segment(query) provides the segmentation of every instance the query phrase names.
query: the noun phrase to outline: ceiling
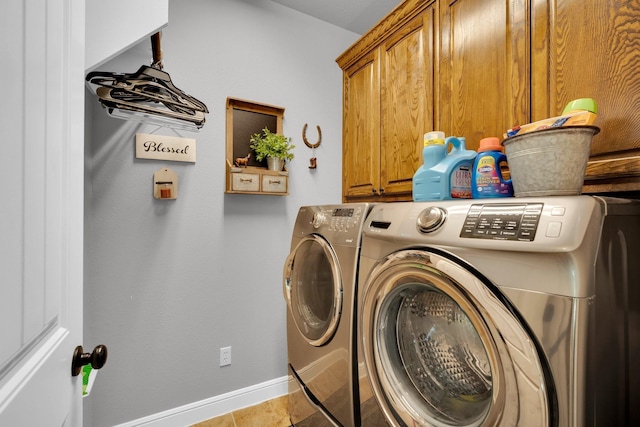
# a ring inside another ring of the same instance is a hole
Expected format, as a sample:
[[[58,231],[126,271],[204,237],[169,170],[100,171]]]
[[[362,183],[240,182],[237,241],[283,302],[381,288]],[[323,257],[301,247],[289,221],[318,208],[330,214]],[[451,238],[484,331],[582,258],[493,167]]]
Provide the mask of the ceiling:
[[[316,18],[361,35],[368,31],[403,0],[271,0],[275,2]]]

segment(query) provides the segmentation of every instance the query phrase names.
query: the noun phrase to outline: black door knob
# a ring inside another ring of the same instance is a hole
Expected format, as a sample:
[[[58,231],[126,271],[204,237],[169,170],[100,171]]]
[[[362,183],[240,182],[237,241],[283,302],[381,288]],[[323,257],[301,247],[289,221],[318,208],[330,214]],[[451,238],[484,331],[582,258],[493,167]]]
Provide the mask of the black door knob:
[[[93,369],[99,369],[103,367],[107,360],[108,353],[106,345],[97,345],[94,349],[92,353],[84,353],[82,345],[75,348],[72,360],[72,369],[71,367],[72,376],[78,376],[83,366],[90,363]]]

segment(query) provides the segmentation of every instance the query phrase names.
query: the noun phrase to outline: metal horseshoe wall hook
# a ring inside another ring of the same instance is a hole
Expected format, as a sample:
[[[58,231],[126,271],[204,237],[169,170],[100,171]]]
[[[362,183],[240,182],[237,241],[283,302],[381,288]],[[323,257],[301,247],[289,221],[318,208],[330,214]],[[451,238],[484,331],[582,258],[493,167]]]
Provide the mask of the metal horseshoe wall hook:
[[[309,168],[314,170],[317,166],[317,160],[315,156],[315,149],[321,144],[322,138],[322,134],[320,126],[316,126],[318,134],[318,140],[315,144],[310,144],[306,136],[306,131],[308,126],[305,122],[302,132],[302,137],[305,145],[312,149],[313,156],[310,160],[310,164]]]
[[[306,131],[308,126],[306,122],[305,124],[302,131],[302,135],[304,143],[310,148],[313,149],[317,148],[321,143],[322,138],[322,134],[320,126],[316,126],[318,133],[318,140],[316,143],[312,144],[308,142],[306,135]]]

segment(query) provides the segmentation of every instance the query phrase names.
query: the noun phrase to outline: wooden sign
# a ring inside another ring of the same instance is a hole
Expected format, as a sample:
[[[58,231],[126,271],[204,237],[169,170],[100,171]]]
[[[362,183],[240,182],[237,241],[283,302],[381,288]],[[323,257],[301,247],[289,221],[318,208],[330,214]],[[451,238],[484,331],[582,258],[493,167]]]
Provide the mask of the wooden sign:
[[[136,133],[136,158],[174,161],[185,162],[196,162],[196,140],[191,138],[170,137],[170,136]]]

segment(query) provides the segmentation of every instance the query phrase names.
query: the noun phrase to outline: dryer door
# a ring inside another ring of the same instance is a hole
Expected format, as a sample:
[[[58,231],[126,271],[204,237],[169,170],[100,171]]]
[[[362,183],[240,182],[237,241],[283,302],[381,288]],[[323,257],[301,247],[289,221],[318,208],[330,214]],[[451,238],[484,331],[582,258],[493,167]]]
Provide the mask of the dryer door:
[[[318,235],[309,235],[301,240],[287,258],[284,269],[284,295],[290,312],[297,328],[311,345],[320,346],[326,343],[333,337],[339,322],[341,312],[343,295],[342,280],[337,256],[327,241]]]
[[[534,340],[503,298],[467,268],[444,253],[421,249],[400,251],[385,258],[373,269],[366,284],[362,311],[364,356],[367,370],[375,396],[391,425],[409,426],[554,426],[553,405],[548,395],[544,361],[540,359]]]

